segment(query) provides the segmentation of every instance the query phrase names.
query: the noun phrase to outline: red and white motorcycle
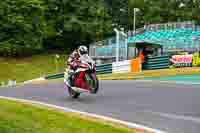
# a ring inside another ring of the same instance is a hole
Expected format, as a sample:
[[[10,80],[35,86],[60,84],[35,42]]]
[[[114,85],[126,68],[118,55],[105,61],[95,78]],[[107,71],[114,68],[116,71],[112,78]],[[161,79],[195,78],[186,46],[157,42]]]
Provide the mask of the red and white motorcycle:
[[[70,71],[66,70],[65,75],[64,81],[65,85],[65,89],[69,92],[69,95],[73,98],[77,98],[79,97],[81,93],[86,93],[95,94],[98,92],[99,86],[99,81],[96,75],[96,65],[94,61],[87,55],[89,54],[85,54],[80,57],[80,60],[78,64],[78,68],[73,72],[71,73]],[[68,76],[70,73],[71,77],[71,81]],[[69,84],[73,82],[73,86],[70,85],[72,84]],[[80,80],[81,79],[83,80]]]

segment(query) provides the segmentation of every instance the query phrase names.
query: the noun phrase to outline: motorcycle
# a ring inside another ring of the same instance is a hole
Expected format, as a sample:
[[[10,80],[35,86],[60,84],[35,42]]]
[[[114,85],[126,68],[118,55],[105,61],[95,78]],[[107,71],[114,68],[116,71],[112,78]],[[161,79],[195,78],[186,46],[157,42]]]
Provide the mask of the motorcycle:
[[[79,97],[81,93],[86,93],[95,94],[98,92],[99,86],[99,81],[96,75],[96,65],[94,61],[86,54],[84,56],[83,54],[80,58],[77,69],[75,71],[71,72],[67,70],[66,69],[64,81],[65,85],[65,89],[68,91],[69,95],[73,98],[77,98]],[[82,78],[84,82],[85,83],[81,83],[80,81],[80,78]],[[69,78],[69,75],[71,75],[71,78]],[[72,82],[73,84],[73,85],[71,84]]]

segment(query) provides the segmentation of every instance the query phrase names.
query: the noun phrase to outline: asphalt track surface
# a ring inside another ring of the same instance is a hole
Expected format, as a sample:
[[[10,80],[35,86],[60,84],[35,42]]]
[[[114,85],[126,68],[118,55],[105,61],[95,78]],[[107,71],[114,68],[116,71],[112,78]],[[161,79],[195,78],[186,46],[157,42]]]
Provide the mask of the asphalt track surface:
[[[103,115],[111,117],[125,121],[131,122],[143,125],[170,133],[200,133],[200,85],[196,85],[168,83],[161,83],[156,81],[152,82],[142,81],[101,81],[101,88],[98,94],[94,95],[82,94],[80,98],[75,100],[70,98],[67,93],[63,88],[63,83],[52,83],[36,85],[32,84],[18,87],[4,88],[0,88],[0,96],[5,96],[30,100],[34,100],[69,108],[81,111]]]

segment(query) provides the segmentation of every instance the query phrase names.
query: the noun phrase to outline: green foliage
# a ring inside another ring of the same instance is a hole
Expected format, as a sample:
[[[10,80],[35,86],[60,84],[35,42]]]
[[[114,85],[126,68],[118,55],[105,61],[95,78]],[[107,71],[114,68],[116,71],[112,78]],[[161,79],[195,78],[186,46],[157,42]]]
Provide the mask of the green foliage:
[[[117,22],[120,26],[121,25],[128,30],[132,29],[133,21],[133,10],[134,8],[138,8],[141,10],[140,11],[136,13],[136,26],[137,28],[141,27],[145,24],[165,23],[167,22],[188,21],[195,20],[199,25],[200,23],[200,17],[199,13],[200,9],[199,7],[200,5],[200,1],[198,0],[189,1],[183,0],[116,0],[114,1],[110,0],[106,0],[106,1],[110,7],[112,7],[112,17],[113,22]],[[118,17],[121,16],[126,16],[126,18],[122,17]],[[124,10],[120,12],[120,9]],[[126,19],[129,18],[128,20]]]
[[[9,56],[18,56],[22,54],[29,54],[30,51],[38,49],[38,50],[42,49],[42,40],[44,35],[45,21],[43,14],[45,10],[44,2],[43,2],[39,0],[33,0],[29,1],[25,0],[3,0],[5,1],[1,1],[0,10],[0,50],[1,54]]]
[[[67,49],[73,48],[81,43],[89,44],[91,41],[95,41],[103,39],[111,30],[111,24],[112,22],[104,3],[102,0],[72,0],[74,1],[66,0],[5,0],[1,2],[0,9],[0,54],[7,56],[18,56],[22,55],[31,54],[35,50],[46,50],[46,48],[55,49],[53,48],[63,49],[69,48]]]
[[[48,22],[53,26],[49,28],[53,30],[49,34],[45,40],[45,46],[49,47],[58,48],[73,48],[82,43],[87,45],[93,41],[102,40],[106,34],[107,35],[112,30],[111,28],[112,22],[104,3],[102,0],[75,0],[71,1],[67,0],[57,0],[59,1],[46,0],[48,7],[48,11],[46,15]]]

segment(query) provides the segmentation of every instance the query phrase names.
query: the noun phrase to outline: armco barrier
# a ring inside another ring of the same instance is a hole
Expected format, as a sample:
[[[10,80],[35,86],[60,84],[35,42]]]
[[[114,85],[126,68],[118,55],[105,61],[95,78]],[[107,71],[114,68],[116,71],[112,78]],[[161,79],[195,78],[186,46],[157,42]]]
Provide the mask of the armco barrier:
[[[98,75],[103,74],[107,74],[112,73],[112,64],[101,64],[103,65],[98,65],[97,68],[97,73]],[[50,80],[50,79],[54,79],[63,78],[64,77],[64,73],[59,73],[61,74],[57,74],[46,76],[45,75],[45,79]]]
[[[136,59],[134,60],[127,60],[119,62],[109,63],[111,64],[105,64],[97,65],[97,71],[96,69],[97,75],[105,74],[118,73],[122,73],[135,72],[139,70],[134,70],[134,71],[131,69],[136,69],[136,68],[132,66],[138,66],[135,64],[139,64],[135,61],[137,61]],[[59,73],[61,74],[57,74],[46,76],[45,79],[55,79],[62,78],[64,77],[64,73]]]
[[[131,65],[130,67],[131,63],[130,60],[126,60],[124,61],[116,62],[112,63],[112,73],[126,73],[131,72]]]
[[[138,58],[130,60],[120,61],[122,62],[116,62],[112,63],[113,67],[112,73],[127,73],[131,72],[136,73],[141,72],[141,58],[138,57]]]
[[[138,56],[138,58],[130,60],[128,60],[106,64],[97,65],[97,75],[105,74],[118,73],[138,72],[141,72],[141,60]],[[169,63],[170,63],[168,54],[167,56],[158,56],[150,58],[147,59],[143,65],[143,69],[147,70],[160,69],[169,68]],[[51,76],[46,76],[45,79],[55,79],[62,78],[64,77],[64,73],[59,73],[61,74],[49,75]]]
[[[169,68],[170,62],[170,57],[168,55],[164,55],[162,56],[158,56],[152,57],[145,59],[145,61],[143,65],[143,69],[146,70],[161,69]]]
[[[112,64],[100,64],[102,65],[97,65],[97,66],[96,70],[97,68],[96,72],[98,75],[103,74],[108,74],[112,73]]]
[[[53,79],[63,78],[64,77],[64,73],[59,73],[61,74],[56,74],[47,76],[44,78],[48,80]]]

